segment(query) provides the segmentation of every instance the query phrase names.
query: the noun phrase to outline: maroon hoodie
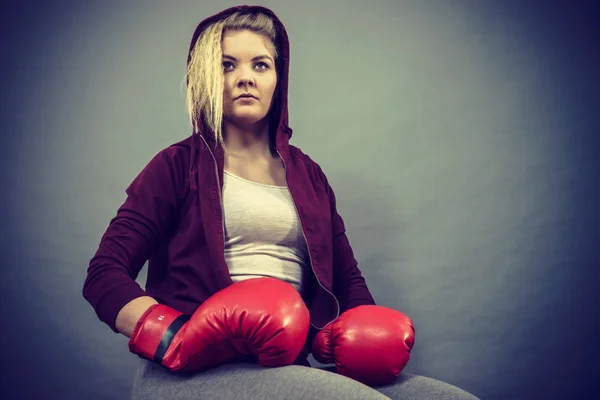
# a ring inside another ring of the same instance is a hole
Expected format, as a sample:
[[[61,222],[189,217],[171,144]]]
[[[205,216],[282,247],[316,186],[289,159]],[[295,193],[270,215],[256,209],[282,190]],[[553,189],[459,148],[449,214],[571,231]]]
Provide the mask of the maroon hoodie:
[[[224,169],[224,152],[205,127],[186,139],[159,152],[126,189],[127,197],[103,235],[97,251],[90,262],[83,288],[83,296],[92,306],[100,319],[116,332],[115,320],[120,309],[134,298],[147,295],[183,313],[192,313],[207,298],[233,283],[225,260],[223,214],[221,199]],[[375,304],[359,269],[346,234],[343,220],[337,212],[335,195],[319,165],[296,147],[288,144],[293,131],[288,124],[287,100],[289,61],[289,45],[286,30],[274,13],[264,7],[239,6],[230,8],[202,21],[195,30],[190,47],[190,52],[205,25],[239,10],[260,10],[275,19],[279,37],[278,98],[272,113],[270,139],[284,163],[288,188],[294,201],[307,244],[311,274],[304,297],[310,311],[311,327],[302,357],[307,357],[314,334],[345,311],[362,304]],[[146,288],[142,289],[134,280],[147,260],[148,266]]]

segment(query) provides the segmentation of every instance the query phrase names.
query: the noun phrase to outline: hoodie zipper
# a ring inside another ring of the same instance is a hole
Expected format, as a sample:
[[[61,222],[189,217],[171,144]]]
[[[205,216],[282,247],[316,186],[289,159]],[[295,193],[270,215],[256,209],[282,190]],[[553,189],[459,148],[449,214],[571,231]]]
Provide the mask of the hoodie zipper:
[[[204,137],[200,136],[205,143],[209,152],[213,158],[215,169],[215,173],[217,180],[219,199],[221,214],[222,229],[222,233],[223,249],[225,246],[225,227],[224,220],[223,201],[221,191],[221,187],[218,166],[215,155],[214,155]]]
[[[309,258],[309,262],[313,273],[319,286],[326,292],[332,296],[336,303],[337,309],[335,318],[333,320],[337,319],[339,315],[340,306],[338,301],[334,294],[325,288],[321,283],[314,269],[310,248],[304,229],[303,223],[294,196],[290,193],[300,224],[302,234],[307,246],[307,250]],[[277,154],[278,154],[283,164],[286,175],[286,186],[287,184],[287,167],[285,161],[277,149]],[[322,329],[330,323],[331,321],[329,321],[321,328],[316,327],[312,322],[309,324],[318,329]]]

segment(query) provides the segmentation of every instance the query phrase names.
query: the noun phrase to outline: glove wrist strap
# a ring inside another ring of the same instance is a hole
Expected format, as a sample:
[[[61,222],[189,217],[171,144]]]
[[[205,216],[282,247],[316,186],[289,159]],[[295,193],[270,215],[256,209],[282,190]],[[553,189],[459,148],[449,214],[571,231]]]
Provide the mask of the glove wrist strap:
[[[161,363],[164,355],[175,335],[190,317],[167,306],[159,304],[154,304],[141,316],[136,325],[129,341],[129,348],[131,352],[149,360],[151,360]]]

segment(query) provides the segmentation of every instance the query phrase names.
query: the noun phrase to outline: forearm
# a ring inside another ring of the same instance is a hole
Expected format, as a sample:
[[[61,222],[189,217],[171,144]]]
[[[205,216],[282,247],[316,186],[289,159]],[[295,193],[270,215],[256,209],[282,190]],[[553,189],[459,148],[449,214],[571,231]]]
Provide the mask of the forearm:
[[[334,292],[340,303],[341,313],[361,305],[374,305],[376,304],[366,284],[364,277],[362,277],[359,270],[356,270],[351,277],[346,279],[338,286]]]
[[[334,237],[333,247],[334,261],[334,272],[335,270],[333,289],[336,296],[339,300],[342,312],[360,305],[374,305],[375,301],[367,286],[365,279],[357,265],[357,261],[354,256],[353,250],[345,233],[341,233]]]
[[[138,297],[126,304],[118,313],[116,319],[116,327],[119,332],[129,338],[132,334],[136,324],[147,309],[154,304],[158,304],[158,302],[153,298],[149,296],[141,296],[143,297]]]

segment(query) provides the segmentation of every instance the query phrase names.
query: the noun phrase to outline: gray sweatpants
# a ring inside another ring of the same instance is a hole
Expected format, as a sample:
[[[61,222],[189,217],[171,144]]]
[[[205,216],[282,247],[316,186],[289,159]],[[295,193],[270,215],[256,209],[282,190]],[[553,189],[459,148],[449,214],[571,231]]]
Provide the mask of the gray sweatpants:
[[[334,372],[334,368],[319,368],[294,365],[276,368],[264,368],[255,363],[241,362],[226,364],[201,373],[189,376],[182,376],[171,373],[162,367],[148,361],[139,359],[141,364],[135,375],[131,400],[160,400],[164,399],[175,400],[227,400],[231,399],[242,400],[258,399],[295,400],[303,399],[352,400],[400,399],[407,400],[415,399],[424,400],[432,399],[449,400],[477,400],[476,397],[452,385],[434,379],[402,373],[394,384],[372,388]]]

